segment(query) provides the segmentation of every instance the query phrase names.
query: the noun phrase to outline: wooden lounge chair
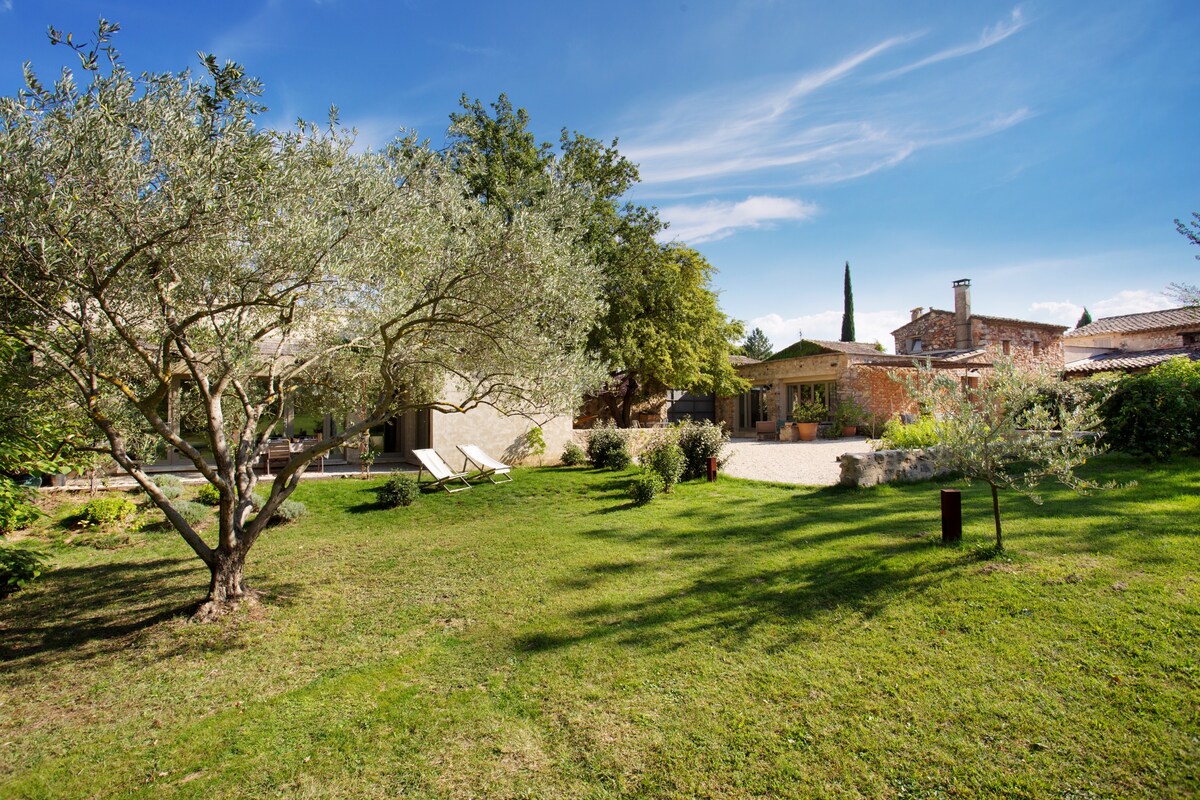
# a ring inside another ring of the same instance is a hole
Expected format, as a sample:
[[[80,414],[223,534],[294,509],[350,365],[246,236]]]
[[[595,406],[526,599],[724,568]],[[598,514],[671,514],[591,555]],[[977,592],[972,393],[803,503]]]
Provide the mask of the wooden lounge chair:
[[[473,487],[465,480],[466,471],[454,472],[434,449],[418,449],[412,451],[422,464],[418,474],[418,483],[424,471],[429,472],[434,481],[430,486],[443,488],[449,493],[456,493]],[[458,480],[462,482],[465,486],[452,489],[447,483]]]
[[[276,470],[284,466],[290,461],[292,454],[290,443],[287,439],[270,439],[267,443],[263,456],[264,465],[266,474],[271,474],[274,463]]]
[[[494,484],[513,481],[510,474],[511,466],[490,457],[477,446],[473,445],[456,446],[465,458],[463,470],[467,469],[468,463],[479,471],[471,478],[487,477]],[[497,475],[506,477],[505,481],[494,480]]]

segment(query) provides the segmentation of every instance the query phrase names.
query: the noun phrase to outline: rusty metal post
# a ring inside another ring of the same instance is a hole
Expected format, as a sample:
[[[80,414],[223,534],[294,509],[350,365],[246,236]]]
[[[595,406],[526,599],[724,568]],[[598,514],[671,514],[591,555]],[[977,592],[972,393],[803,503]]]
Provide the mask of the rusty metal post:
[[[961,491],[952,489],[942,489],[940,494],[941,508],[942,542],[946,544],[960,542],[962,537]]]
[[[707,458],[707,480],[710,482],[715,482],[717,475],[717,460],[714,456]]]

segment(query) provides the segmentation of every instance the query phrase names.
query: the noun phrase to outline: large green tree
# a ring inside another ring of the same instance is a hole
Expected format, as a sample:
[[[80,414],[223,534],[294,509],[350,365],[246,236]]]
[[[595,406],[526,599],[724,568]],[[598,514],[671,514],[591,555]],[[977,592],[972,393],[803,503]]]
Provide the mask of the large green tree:
[[[761,328],[755,327],[747,336],[742,345],[742,352],[747,356],[761,361],[770,358],[774,351],[770,340]]]
[[[629,426],[636,403],[669,388],[733,395],[746,385],[733,370],[728,359],[742,333],[741,326],[721,313],[711,283],[714,268],[692,249],[657,241],[665,226],[653,209],[627,201],[626,194],[639,180],[637,167],[618,152],[616,139],[609,143],[562,129],[557,153],[549,143],[539,143],[529,129],[529,115],[502,95],[489,106],[463,96],[460,112],[453,114],[447,152],[475,198],[510,213],[517,206],[544,204],[544,188],[559,180],[585,198],[579,242],[601,271],[600,293],[605,309],[588,334],[589,349],[609,371],[610,379],[598,392],[618,425]]]
[[[461,177],[445,167],[448,157],[407,139],[378,154],[358,154],[332,115],[327,129],[304,124],[284,134],[260,127],[260,86],[235,64],[204,57],[202,73],[130,74],[110,45],[116,26],[102,21],[95,44],[76,48],[88,82],[80,84],[68,70],[49,88],[27,67],[24,91],[0,102],[0,331],[21,343],[72,390],[72,401],[102,435],[100,447],[137,481],[210,571],[209,595],[197,614],[204,618],[252,595],[243,578],[246,555],[311,461],[386,419],[412,409],[465,410],[485,403],[512,410],[571,407],[590,366],[582,348],[598,308],[595,297],[599,274],[578,247],[583,200],[557,177],[545,183],[543,202],[500,207],[471,200]],[[217,532],[209,539],[184,518],[146,474],[143,449],[131,446],[146,429],[185,457],[220,493]],[[348,422],[336,434],[297,453],[277,472],[261,510],[255,511],[256,461],[293,399],[307,393]],[[183,437],[166,409],[181,379],[195,395],[203,442]]]

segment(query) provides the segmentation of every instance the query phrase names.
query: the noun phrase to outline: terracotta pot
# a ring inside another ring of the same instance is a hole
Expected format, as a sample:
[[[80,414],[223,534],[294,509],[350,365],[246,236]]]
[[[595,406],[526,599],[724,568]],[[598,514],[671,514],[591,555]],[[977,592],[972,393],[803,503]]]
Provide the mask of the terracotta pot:
[[[800,441],[815,441],[819,423],[813,422],[798,422],[796,425]]]
[[[842,437],[848,437],[855,436],[857,432],[857,426],[842,426]]]

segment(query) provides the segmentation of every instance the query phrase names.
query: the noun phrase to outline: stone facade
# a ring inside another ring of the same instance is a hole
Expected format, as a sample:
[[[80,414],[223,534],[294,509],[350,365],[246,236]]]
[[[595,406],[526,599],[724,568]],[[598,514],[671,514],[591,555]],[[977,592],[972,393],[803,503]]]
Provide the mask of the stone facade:
[[[954,312],[936,309],[931,309],[893,332],[896,354],[914,354],[930,351],[954,350],[956,342],[956,329]]]
[[[865,487],[892,482],[907,482],[930,479],[946,473],[936,469],[932,460],[919,450],[885,450],[871,453],[846,453],[839,457],[841,468],[840,485],[852,487]]]

